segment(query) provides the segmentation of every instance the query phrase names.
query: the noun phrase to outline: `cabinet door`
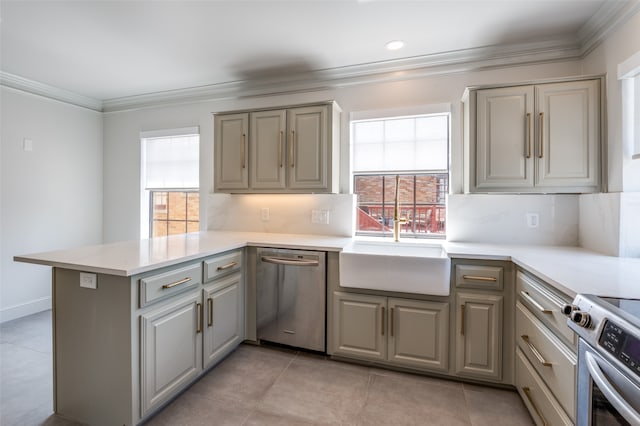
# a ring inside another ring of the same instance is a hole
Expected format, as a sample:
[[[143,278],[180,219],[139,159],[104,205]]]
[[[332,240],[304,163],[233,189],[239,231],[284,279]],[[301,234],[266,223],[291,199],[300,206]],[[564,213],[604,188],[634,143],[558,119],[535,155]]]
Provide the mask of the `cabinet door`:
[[[388,360],[400,364],[437,370],[448,371],[449,314],[448,303],[406,300],[390,298],[388,301],[389,317]]]
[[[305,189],[328,190],[328,155],[330,132],[327,106],[314,106],[310,107],[296,108],[288,110],[288,152],[287,157],[288,179],[289,189]]]
[[[241,274],[236,274],[204,289],[205,314],[204,319],[204,364],[205,368],[221,359],[241,343],[244,338],[244,301]]]
[[[502,371],[502,322],[503,296],[497,295],[459,292],[456,297],[457,304],[456,327],[457,334],[456,343],[456,373],[462,375],[497,381],[501,379]]]
[[[536,150],[537,164],[536,185],[550,187],[585,187],[592,190],[597,190],[599,179],[599,153],[598,149],[599,133],[599,81],[595,80],[581,81],[540,85],[536,86],[537,111],[536,122],[537,131]]]
[[[534,92],[532,85],[513,87],[481,90],[477,92],[476,108],[477,118],[476,151],[476,185],[477,189],[513,188],[532,187],[534,182],[533,173],[533,126]]]
[[[358,358],[364,358],[378,360],[386,360],[386,297],[337,292],[334,292],[333,300],[334,312],[334,354],[354,356]]]
[[[165,401],[194,379],[201,372],[202,358],[201,319],[202,310],[200,292],[194,292],[190,296],[173,301],[140,316],[141,344],[141,412],[141,417]]]
[[[248,189],[248,153],[247,140],[249,128],[249,115],[245,113],[243,114],[234,114],[215,116],[214,125],[215,129],[214,146],[215,165],[214,169],[215,179],[215,190],[222,190]]]
[[[286,185],[285,175],[286,129],[286,110],[275,110],[251,113],[250,140],[250,154],[251,187],[255,189],[284,189]]]

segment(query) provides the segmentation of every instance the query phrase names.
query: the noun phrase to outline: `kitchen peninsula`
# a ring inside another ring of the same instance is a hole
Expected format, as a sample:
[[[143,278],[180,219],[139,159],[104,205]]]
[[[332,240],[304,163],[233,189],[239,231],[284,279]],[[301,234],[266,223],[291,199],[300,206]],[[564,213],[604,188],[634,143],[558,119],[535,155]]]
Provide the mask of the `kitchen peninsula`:
[[[328,251],[327,270],[328,288],[338,288],[338,258],[341,250],[352,238],[304,235],[231,232],[202,232],[192,234],[95,246],[14,257],[17,261],[53,266],[54,380],[54,403],[56,413],[95,425],[134,425],[146,420],[246,339],[255,341],[255,252],[252,247],[274,247]],[[508,246],[443,242],[443,246],[452,259],[514,262],[516,267],[536,276],[569,297],[581,293],[640,299],[640,289],[629,284],[640,278],[640,259],[608,257],[576,247]],[[218,300],[226,309],[215,309]],[[217,319],[218,312],[225,316],[222,322]],[[423,242],[403,242],[401,244],[419,244]]]

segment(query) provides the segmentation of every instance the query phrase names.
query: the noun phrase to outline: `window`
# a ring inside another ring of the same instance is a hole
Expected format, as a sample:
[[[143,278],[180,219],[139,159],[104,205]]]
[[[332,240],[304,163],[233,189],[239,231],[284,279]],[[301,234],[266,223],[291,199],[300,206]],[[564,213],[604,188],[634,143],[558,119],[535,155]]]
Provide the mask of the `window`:
[[[141,133],[142,152],[141,233],[142,238],[164,236],[199,231],[199,140],[198,127]]]
[[[628,148],[633,159],[640,159],[640,50],[626,60],[618,65],[618,78],[622,84],[622,107],[623,145]]]
[[[444,237],[446,229],[446,196],[448,188],[449,113],[429,114],[358,120],[351,121],[353,192],[358,195],[356,235],[392,236],[393,230],[393,221],[396,193],[396,176],[398,176],[398,217],[404,221],[400,228],[402,237]]]

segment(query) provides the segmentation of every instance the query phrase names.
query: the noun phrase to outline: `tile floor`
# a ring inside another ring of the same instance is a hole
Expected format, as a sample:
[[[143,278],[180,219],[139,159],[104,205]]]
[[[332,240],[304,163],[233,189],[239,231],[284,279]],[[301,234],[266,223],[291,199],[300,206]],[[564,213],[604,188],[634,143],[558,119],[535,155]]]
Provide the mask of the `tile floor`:
[[[516,392],[437,379],[332,361],[320,356],[294,351],[248,345],[243,345],[149,421],[148,425],[158,426],[227,425],[437,425],[533,425],[532,421]],[[20,425],[74,426],[78,424],[52,415],[51,338],[51,312],[47,311],[0,325],[1,364],[0,389],[0,424],[7,426]]]

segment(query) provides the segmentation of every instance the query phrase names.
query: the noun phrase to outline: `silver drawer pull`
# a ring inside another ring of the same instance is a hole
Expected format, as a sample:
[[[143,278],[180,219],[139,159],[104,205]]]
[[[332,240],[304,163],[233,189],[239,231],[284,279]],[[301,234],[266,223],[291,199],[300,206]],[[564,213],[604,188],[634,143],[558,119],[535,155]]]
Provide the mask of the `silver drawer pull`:
[[[521,289],[521,296],[541,312],[547,314],[552,314],[553,312],[554,311],[545,308],[541,305],[534,299],[525,291]]]
[[[554,364],[545,360],[544,358],[537,349],[530,341],[528,336],[526,335],[522,335],[521,337],[526,344],[527,344],[529,348],[540,364],[546,367],[550,367]]]
[[[548,426],[548,424],[541,412],[533,400],[533,399],[530,393],[530,388],[528,387],[522,387],[522,389],[531,405],[543,424],[543,426]]]
[[[187,277],[187,278],[182,279],[169,284],[166,284],[162,286],[162,289],[169,289],[171,288],[185,283],[191,281],[192,278],[191,277]]]
[[[238,263],[234,261],[225,265],[219,266],[215,269],[218,271],[220,271],[235,267]]]
[[[475,275],[463,275],[463,279],[466,280],[484,281],[489,282],[497,282],[497,278],[495,277],[473,276]]]

